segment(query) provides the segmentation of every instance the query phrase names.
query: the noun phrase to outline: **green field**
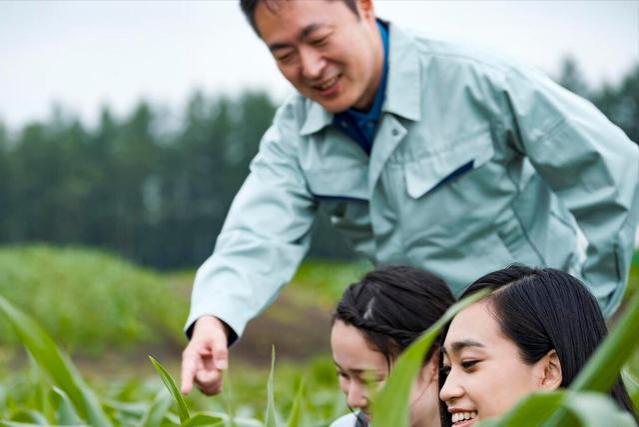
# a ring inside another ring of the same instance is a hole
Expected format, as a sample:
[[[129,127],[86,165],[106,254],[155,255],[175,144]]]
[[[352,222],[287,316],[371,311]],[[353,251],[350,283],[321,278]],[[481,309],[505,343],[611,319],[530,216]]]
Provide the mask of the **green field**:
[[[163,274],[141,268],[107,253],[86,248],[55,248],[44,245],[0,248],[0,294],[38,322],[63,350],[71,354],[75,363],[93,387],[115,407],[152,399],[163,387],[147,357],[149,353],[160,360],[177,379],[179,375],[179,358],[186,343],[182,328],[187,315],[194,271],[183,271]],[[291,393],[303,379],[306,390],[313,390],[312,404],[305,409],[308,416],[316,420],[330,420],[347,411],[344,400],[338,389],[334,366],[328,354],[328,336],[330,312],[344,285],[357,280],[367,267],[363,265],[347,265],[322,261],[304,265],[276,304],[248,327],[245,339],[231,349],[231,364],[223,395],[215,398],[205,397],[197,391],[186,399],[193,410],[227,412],[230,406],[239,416],[263,419],[267,399],[266,386],[273,342],[276,348],[275,397],[282,412],[286,413],[292,405],[295,393]],[[36,422],[28,413],[42,397],[38,391],[46,375],[29,363],[21,344],[4,317],[0,317],[0,418]],[[298,332],[282,336],[282,325],[300,328]]]
[[[42,245],[0,249],[0,295],[37,321],[61,348],[72,355],[75,364],[99,397],[103,408],[115,425],[139,425],[142,416],[163,393],[164,388],[146,354],[153,354],[176,379],[179,375],[179,356],[186,341],[182,333],[182,323],[186,317],[194,270],[164,274],[140,268],[104,252],[74,248],[54,248]],[[257,321],[250,325],[243,340],[231,349],[231,364],[223,394],[212,399],[193,392],[186,400],[191,411],[210,411],[264,421],[269,399],[267,389],[272,343],[277,348],[273,401],[284,419],[292,411],[300,384],[304,386],[300,425],[321,426],[347,411],[328,352],[328,336],[330,311],[345,286],[358,279],[368,266],[364,264],[348,265],[323,261],[305,263],[278,302]],[[57,382],[25,354],[21,343],[4,317],[0,316],[0,420],[13,420],[0,425],[49,424],[64,412],[64,400],[51,388]],[[636,402],[639,397],[639,388],[634,378],[639,378],[639,352],[628,360],[629,386]],[[639,287],[639,254],[635,254],[627,299]],[[174,404],[161,425],[173,425],[177,420],[177,408]],[[294,331],[285,337],[280,333],[284,325]]]

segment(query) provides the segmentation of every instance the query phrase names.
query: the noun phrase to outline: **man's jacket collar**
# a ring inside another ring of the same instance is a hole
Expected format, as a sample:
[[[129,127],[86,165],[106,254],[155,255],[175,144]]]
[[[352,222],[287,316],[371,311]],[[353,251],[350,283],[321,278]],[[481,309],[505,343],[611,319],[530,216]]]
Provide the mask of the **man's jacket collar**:
[[[421,119],[420,97],[422,93],[422,86],[419,60],[413,40],[396,26],[390,23],[389,52],[389,67],[385,101],[381,111],[395,114],[410,120],[417,121]],[[306,118],[300,131],[301,136],[306,136],[319,131],[333,122],[333,114],[328,112],[320,104],[305,98],[307,110]]]

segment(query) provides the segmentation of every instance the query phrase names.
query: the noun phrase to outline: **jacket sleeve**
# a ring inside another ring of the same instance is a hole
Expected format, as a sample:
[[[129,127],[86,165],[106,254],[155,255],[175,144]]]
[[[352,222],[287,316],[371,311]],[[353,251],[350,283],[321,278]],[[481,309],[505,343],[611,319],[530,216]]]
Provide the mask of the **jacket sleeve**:
[[[250,173],[235,197],[215,246],[214,252],[197,271],[191,298],[191,307],[184,331],[190,336],[192,325],[201,316],[211,314],[224,321],[234,332],[231,342],[243,333],[246,323],[256,316],[272,302],[283,285],[290,281],[310,245],[310,230],[314,220],[316,207],[307,187],[296,156],[296,145],[300,142],[290,104],[282,107],[276,114],[273,124],[263,136],[258,154],[252,161]]]
[[[624,294],[634,247],[634,236],[637,225],[639,205],[639,151],[637,145],[589,102],[562,88],[540,73],[512,72],[507,80],[508,95],[518,146],[576,220],[588,243],[585,262],[580,275],[598,300],[605,315],[610,316],[617,308]]]

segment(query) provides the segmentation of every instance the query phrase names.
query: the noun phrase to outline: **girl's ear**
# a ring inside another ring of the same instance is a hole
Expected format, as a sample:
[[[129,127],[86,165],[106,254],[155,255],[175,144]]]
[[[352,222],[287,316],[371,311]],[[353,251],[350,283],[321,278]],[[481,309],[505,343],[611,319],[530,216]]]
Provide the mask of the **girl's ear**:
[[[430,358],[422,368],[420,372],[419,379],[424,383],[428,383],[433,382],[438,384],[439,362],[440,356],[439,351],[434,351]]]
[[[546,354],[542,359],[537,362],[537,366],[539,385],[542,390],[551,391],[558,389],[561,385],[563,379],[561,365],[556,351],[553,349]]]

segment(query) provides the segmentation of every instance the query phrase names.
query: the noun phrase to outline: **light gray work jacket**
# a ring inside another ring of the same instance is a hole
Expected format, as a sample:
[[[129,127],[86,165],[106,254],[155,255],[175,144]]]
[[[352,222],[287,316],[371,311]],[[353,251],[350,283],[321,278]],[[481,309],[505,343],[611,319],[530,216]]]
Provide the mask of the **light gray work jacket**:
[[[212,314],[226,322],[240,336],[247,322],[263,310],[293,275],[309,247],[310,230],[318,209],[326,209],[334,226],[346,236],[356,250],[376,264],[399,263],[425,268],[445,279],[456,294],[481,275],[520,262],[534,266],[548,266],[570,272],[585,281],[608,316],[617,307],[624,292],[631,257],[638,210],[639,153],[637,146],[590,103],[558,86],[541,73],[479,51],[410,35],[391,23],[388,80],[382,117],[370,157],[353,141],[332,126],[333,116],[317,104],[296,94],[278,109],[271,127],[265,134],[246,181],[234,200],[212,256],[197,270],[187,328],[201,315]]]

